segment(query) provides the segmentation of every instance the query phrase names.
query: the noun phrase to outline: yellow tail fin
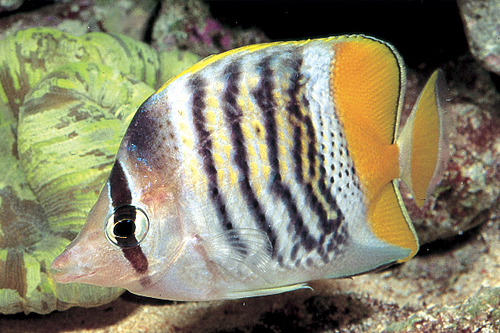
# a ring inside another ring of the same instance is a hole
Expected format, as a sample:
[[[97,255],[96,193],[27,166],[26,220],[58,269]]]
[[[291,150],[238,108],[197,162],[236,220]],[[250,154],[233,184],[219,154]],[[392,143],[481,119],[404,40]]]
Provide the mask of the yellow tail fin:
[[[440,179],[449,157],[449,116],[446,111],[446,105],[448,98],[448,91],[442,70],[436,70],[428,81],[420,95],[406,124],[397,140],[400,152],[401,178],[410,190],[418,206],[422,207],[425,201],[433,191]]]

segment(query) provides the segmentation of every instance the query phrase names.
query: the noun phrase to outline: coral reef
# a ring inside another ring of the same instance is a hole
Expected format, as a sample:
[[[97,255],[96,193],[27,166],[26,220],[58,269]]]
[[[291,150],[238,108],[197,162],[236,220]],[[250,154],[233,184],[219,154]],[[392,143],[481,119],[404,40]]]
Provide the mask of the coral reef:
[[[257,29],[237,30],[228,29],[211,17],[207,5],[198,0],[167,0],[163,1],[153,0],[144,1],[136,0],[123,0],[119,1],[101,0],[76,0],[42,7],[35,11],[11,15],[0,20],[0,39],[15,33],[19,30],[34,27],[53,27],[76,36],[91,32],[121,33],[136,39],[150,42],[151,46],[160,52],[178,50],[189,51],[203,57],[211,54],[218,53],[234,48],[250,44],[270,41],[265,35]]]
[[[107,177],[123,134],[136,110],[158,85],[175,73],[187,67],[198,59],[188,54],[185,59],[177,52],[161,55],[147,45],[124,36],[95,33],[77,37],[52,29],[36,28],[21,31],[0,41],[0,78],[2,154],[0,165],[3,174],[0,184],[0,271],[0,312],[6,313],[27,312],[47,313],[56,309],[63,310],[73,306],[98,306],[115,298],[123,291],[82,285],[60,285],[52,280],[49,268],[52,261],[79,232]]]
[[[18,13],[4,18],[0,21],[0,38],[16,33],[19,30],[34,27],[52,27],[79,36],[89,32],[104,32],[125,34],[139,40],[143,39],[147,29],[149,20],[157,4],[157,0],[139,1],[130,0],[124,1],[92,0],[79,0],[75,1],[59,1],[55,4],[45,6],[41,6],[38,10]],[[38,2],[39,7],[44,2]]]

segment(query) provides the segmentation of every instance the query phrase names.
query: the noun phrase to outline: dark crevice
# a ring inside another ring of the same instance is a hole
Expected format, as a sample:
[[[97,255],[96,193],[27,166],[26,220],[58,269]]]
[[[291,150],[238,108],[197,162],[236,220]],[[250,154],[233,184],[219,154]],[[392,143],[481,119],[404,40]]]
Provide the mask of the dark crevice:
[[[147,23],[143,38],[143,41],[148,44],[151,44],[152,40],[153,29],[156,22],[161,12],[162,6],[162,1],[158,1]]]

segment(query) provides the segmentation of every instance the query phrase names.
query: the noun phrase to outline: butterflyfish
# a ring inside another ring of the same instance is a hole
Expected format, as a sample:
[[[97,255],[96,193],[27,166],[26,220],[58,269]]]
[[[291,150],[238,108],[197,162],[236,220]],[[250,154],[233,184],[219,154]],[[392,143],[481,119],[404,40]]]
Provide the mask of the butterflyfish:
[[[418,239],[399,190],[399,180],[403,181],[420,208],[434,190],[446,165],[448,155],[447,88],[442,70],[434,72],[423,89],[405,125],[399,128],[406,83],[404,62],[392,45],[372,37],[353,35],[310,40],[251,45],[206,58],[167,82],[138,109],[124,136],[109,177],[83,228],[76,238],[52,264],[55,280],[62,283],[74,282],[123,287],[136,294],[171,300],[207,300],[230,299],[279,293],[305,287],[309,281],[353,276],[408,260],[416,254],[419,247]]]

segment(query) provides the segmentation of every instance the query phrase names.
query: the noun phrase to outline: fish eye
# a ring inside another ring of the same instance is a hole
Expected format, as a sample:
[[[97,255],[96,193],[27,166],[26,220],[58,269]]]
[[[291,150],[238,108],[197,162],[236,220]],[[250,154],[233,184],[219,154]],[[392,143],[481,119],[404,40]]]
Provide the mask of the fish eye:
[[[110,242],[120,247],[132,247],[138,245],[145,237],[149,228],[149,220],[146,213],[140,208],[130,205],[126,205],[117,208],[112,215],[108,218],[105,229],[105,234]]]

